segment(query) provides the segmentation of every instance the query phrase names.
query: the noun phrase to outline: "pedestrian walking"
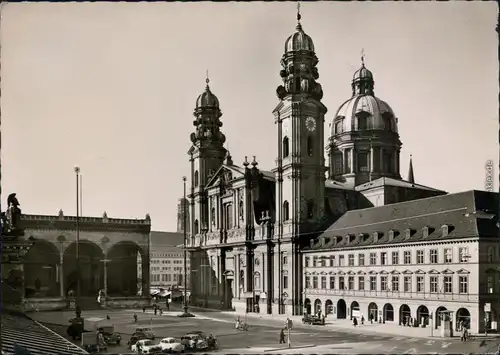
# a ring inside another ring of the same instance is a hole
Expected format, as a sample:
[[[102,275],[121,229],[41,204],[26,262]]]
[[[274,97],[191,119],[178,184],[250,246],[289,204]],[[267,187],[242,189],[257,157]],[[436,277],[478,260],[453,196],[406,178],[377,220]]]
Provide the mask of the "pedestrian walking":
[[[161,317],[163,314],[163,312],[161,308],[159,309],[160,315]]]
[[[154,315],[157,315],[157,310],[158,312],[156,304],[154,307]]]
[[[106,319],[109,320],[110,320],[110,316],[108,315],[106,315]]]
[[[169,310],[169,305],[170,301],[169,303],[169,298],[167,298],[166,301],[166,309]]]
[[[355,317],[353,317],[353,325],[355,328],[358,324],[357,318]]]
[[[138,318],[136,313],[135,312],[133,316],[134,320],[134,323],[137,323],[137,320]]]
[[[365,320],[363,314],[361,317],[361,325],[363,325]]]
[[[285,335],[283,327],[280,331],[279,339],[279,343],[282,344],[286,343],[285,342]]]

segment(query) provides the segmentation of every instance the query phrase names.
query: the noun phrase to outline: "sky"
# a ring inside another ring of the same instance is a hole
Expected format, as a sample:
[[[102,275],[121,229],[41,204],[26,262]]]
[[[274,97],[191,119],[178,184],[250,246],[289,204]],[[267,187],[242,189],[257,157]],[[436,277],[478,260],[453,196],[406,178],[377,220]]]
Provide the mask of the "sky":
[[[277,153],[277,134],[272,112],[278,103],[275,90],[281,83],[279,72],[286,38],[296,30],[296,2],[191,3],[3,3],[1,10],[1,32],[2,204],[10,192],[16,192],[24,213],[56,215],[61,208],[67,216],[76,214],[76,186],[73,168],[78,164],[83,176],[83,215],[100,216],[105,210],[110,218],[143,218],[147,212],[151,215],[153,230],[175,231],[177,202],[183,193],[182,175],[189,175],[190,133],[194,130],[192,114],[197,96],[204,91],[207,69],[212,91],[220,100],[224,133],[235,164],[255,155],[261,169],[272,170]],[[399,120],[399,132],[403,145],[401,155],[401,175],[406,178],[411,153],[417,183],[452,192],[485,188],[485,164],[488,159],[494,160],[495,180],[494,190],[498,192],[498,65],[497,6],[495,2],[303,2],[301,6],[303,30],[313,38],[319,62],[319,79],[324,91],[323,103],[327,106],[325,133],[338,107],[351,96],[350,82],[364,48],[366,66],[374,73],[375,95],[391,106]]]

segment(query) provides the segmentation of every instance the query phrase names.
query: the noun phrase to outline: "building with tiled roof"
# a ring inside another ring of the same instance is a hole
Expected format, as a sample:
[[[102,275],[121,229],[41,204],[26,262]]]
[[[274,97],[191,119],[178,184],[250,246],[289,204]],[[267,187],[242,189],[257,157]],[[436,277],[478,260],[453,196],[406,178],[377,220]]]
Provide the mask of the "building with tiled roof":
[[[456,331],[462,320],[474,332],[484,331],[485,319],[495,319],[500,310],[498,303],[498,268],[500,261],[500,249],[497,214],[499,201],[497,193],[472,190],[464,192],[371,208],[348,211],[303,250],[304,307],[308,313],[324,312],[328,317],[341,318],[363,317],[376,321],[406,324],[409,317],[415,319],[417,324],[438,328],[441,323],[441,311],[451,311]]]
[[[307,33],[299,12],[296,30],[286,40],[279,73],[283,83],[277,89],[278,103],[273,112],[276,129],[276,158],[274,167],[261,170],[257,157],[240,159],[244,163],[237,165],[224,143],[232,138],[223,134],[223,100],[215,99],[215,92],[208,87],[202,97],[211,98],[195,101],[193,131],[190,135],[191,147],[188,152],[190,168],[188,195],[189,203],[192,301],[212,307],[234,308],[238,311],[301,315],[305,309],[306,300],[314,303],[318,298],[322,309],[327,299],[321,286],[317,297],[311,298],[311,288],[305,288],[303,254],[335,255],[348,232],[326,238],[332,230],[354,230],[349,238],[348,248],[381,248],[381,244],[370,244],[374,237],[380,243],[402,246],[414,243],[428,243],[448,226],[448,237],[454,236],[471,221],[448,206],[457,198],[458,208],[468,207],[471,213],[476,210],[465,197],[459,198],[419,181],[411,159],[406,180],[401,174],[400,159],[402,143],[398,124],[405,117],[398,117],[388,101],[375,95],[375,76],[362,59],[360,67],[346,86],[346,100],[340,100],[330,117],[322,100],[324,93],[319,80],[318,59],[312,37]],[[425,242],[414,241],[424,230],[424,226],[404,227],[419,220],[413,216],[430,214],[420,222],[428,226]],[[332,296],[330,312],[339,317],[347,317],[348,311],[336,313],[338,298]],[[433,211],[431,201],[443,201],[443,211]],[[311,240],[314,246],[326,244],[326,249],[311,248]],[[411,304],[414,317],[418,306]],[[325,130],[329,130],[329,137],[325,140]],[[395,302],[393,314],[399,312]],[[369,226],[361,227],[364,219]],[[471,305],[470,313],[478,310]],[[361,305],[364,301],[352,299]],[[363,313],[368,314],[364,303]],[[443,292],[439,297],[448,297]],[[411,239],[405,239],[408,232]],[[429,310],[435,312],[429,303]]]

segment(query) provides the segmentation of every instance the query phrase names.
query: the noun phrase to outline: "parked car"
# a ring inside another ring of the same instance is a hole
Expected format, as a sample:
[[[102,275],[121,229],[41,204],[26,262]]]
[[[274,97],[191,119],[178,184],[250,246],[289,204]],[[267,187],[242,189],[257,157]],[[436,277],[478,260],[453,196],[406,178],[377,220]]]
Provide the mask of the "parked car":
[[[144,339],[145,338],[147,339],[154,340],[155,339],[155,335],[151,328],[147,327],[138,327],[140,328],[136,328],[134,334],[132,335],[142,335]]]
[[[154,343],[151,339],[144,339],[138,341],[133,345],[131,347],[132,352],[138,352],[138,344],[140,344],[141,352],[141,354],[152,354],[157,353],[161,351],[161,346],[158,346],[160,345]]]
[[[185,348],[183,344],[181,344],[180,340],[175,340],[177,339],[170,337],[169,337],[161,339],[159,343],[162,349],[162,352],[168,352],[179,353],[184,352]]]
[[[127,344],[128,344],[130,348],[140,340],[142,340],[146,339],[145,337],[140,335],[138,336],[136,335],[132,335],[130,339]]]
[[[325,318],[312,315],[310,315],[307,314],[303,316],[302,321],[303,324],[318,325],[325,325]]]
[[[189,334],[187,334],[181,338],[181,344],[184,345],[185,349],[197,349],[202,350],[207,349],[208,346],[206,341],[201,337],[197,334],[187,333]]]
[[[103,334],[104,340],[107,345],[119,345],[121,342],[122,338],[120,334],[115,332],[114,330],[114,326],[106,326],[98,328],[100,329],[98,330]]]

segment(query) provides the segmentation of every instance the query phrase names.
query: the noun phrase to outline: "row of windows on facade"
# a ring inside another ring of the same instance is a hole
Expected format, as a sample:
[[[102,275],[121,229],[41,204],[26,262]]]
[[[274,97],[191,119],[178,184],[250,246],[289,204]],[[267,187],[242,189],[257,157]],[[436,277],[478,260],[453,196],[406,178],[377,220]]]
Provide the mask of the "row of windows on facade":
[[[308,257],[306,255],[304,266],[307,267],[324,267],[328,266],[333,267],[342,266],[365,266],[365,254],[358,254],[357,265],[355,263],[355,254],[347,254],[347,265],[345,263],[345,255],[338,255],[338,260],[336,260],[336,256],[332,255],[323,257],[318,256]],[[415,250],[416,264],[421,264],[428,263],[432,264],[447,263],[454,263],[453,252],[452,248],[444,248],[440,256],[439,249],[430,249],[428,256],[428,260],[426,260],[424,250]],[[389,265],[389,256],[388,252],[380,252],[378,256],[376,252],[371,252],[369,255],[369,261],[368,265],[374,266],[377,265]],[[469,258],[468,248],[464,247],[459,249],[458,256],[458,261],[462,263],[467,262]],[[400,251],[393,251],[391,254],[391,265],[400,265]],[[408,250],[403,252],[403,264],[412,264],[412,251]],[[310,265],[310,260],[312,257],[312,265]],[[327,265],[327,261],[329,261],[329,265]]]
[[[363,112],[361,112],[356,116],[357,130],[365,130],[369,129],[369,115]],[[392,132],[391,114],[385,111],[382,115],[384,126],[384,130]],[[345,117],[339,116],[335,123],[335,134],[339,134],[343,133],[344,121]]]
[[[151,272],[168,271],[168,270],[181,271],[185,268],[182,267],[152,267],[150,268]],[[187,270],[189,270],[189,267],[187,267]]]
[[[352,159],[353,149],[349,148],[344,150],[344,154],[341,152],[334,153],[333,158],[334,174],[339,175],[353,173]],[[360,151],[356,153],[356,172],[370,172],[370,156],[372,153],[368,151]],[[394,170],[394,156],[392,152],[388,151],[384,151],[382,155],[382,163],[380,167],[381,172],[386,173],[392,173]],[[375,152],[373,152],[374,156]]]
[[[183,254],[181,253],[151,253],[151,258],[183,258]]]
[[[365,276],[357,276],[358,280],[357,289],[355,289],[355,276],[348,276],[346,284],[346,278],[342,276],[338,277],[338,283],[336,283],[337,278],[334,276],[329,276],[329,284],[327,284],[327,276],[321,276],[319,280],[321,285],[318,284],[318,276],[312,276],[312,285],[310,276],[305,276],[305,289],[312,289],[348,290],[369,291],[406,292],[413,292],[412,283],[412,276],[403,276],[403,287],[400,289],[400,275],[391,276],[391,285],[389,285],[389,276],[380,276],[379,283],[377,283],[377,276],[370,276],[365,279]],[[430,293],[453,293],[453,275],[442,276],[441,285],[439,281],[440,276],[429,276],[428,284]],[[469,275],[458,275],[459,294],[467,294],[469,290],[468,284],[469,280]],[[416,292],[421,293],[425,292],[425,276],[416,276]],[[488,285],[488,290],[493,290],[493,285],[494,281],[492,277]],[[368,282],[368,287],[365,288],[365,281]]]
[[[286,135],[283,139],[282,143],[282,152],[283,158],[287,158],[290,154],[290,144],[289,139]],[[314,154],[314,143],[312,135],[307,137],[306,147],[306,151],[308,156],[313,156]]]
[[[253,286],[255,290],[260,290],[261,288],[261,280],[260,273],[256,272],[254,275],[254,284]],[[289,285],[288,280],[288,275],[282,275],[282,288],[284,289],[288,289]],[[244,277],[242,274],[240,277],[240,286],[243,285],[244,285]]]
[[[182,275],[176,274],[153,274],[155,275],[151,275],[151,282],[175,282],[182,281]],[[188,282],[189,280],[189,275],[187,278]]]
[[[170,263],[177,264],[183,264],[183,260],[182,259],[166,260],[162,260],[152,259],[151,262],[153,264],[172,264]],[[191,263],[190,262],[188,258],[187,260],[187,264]]]

